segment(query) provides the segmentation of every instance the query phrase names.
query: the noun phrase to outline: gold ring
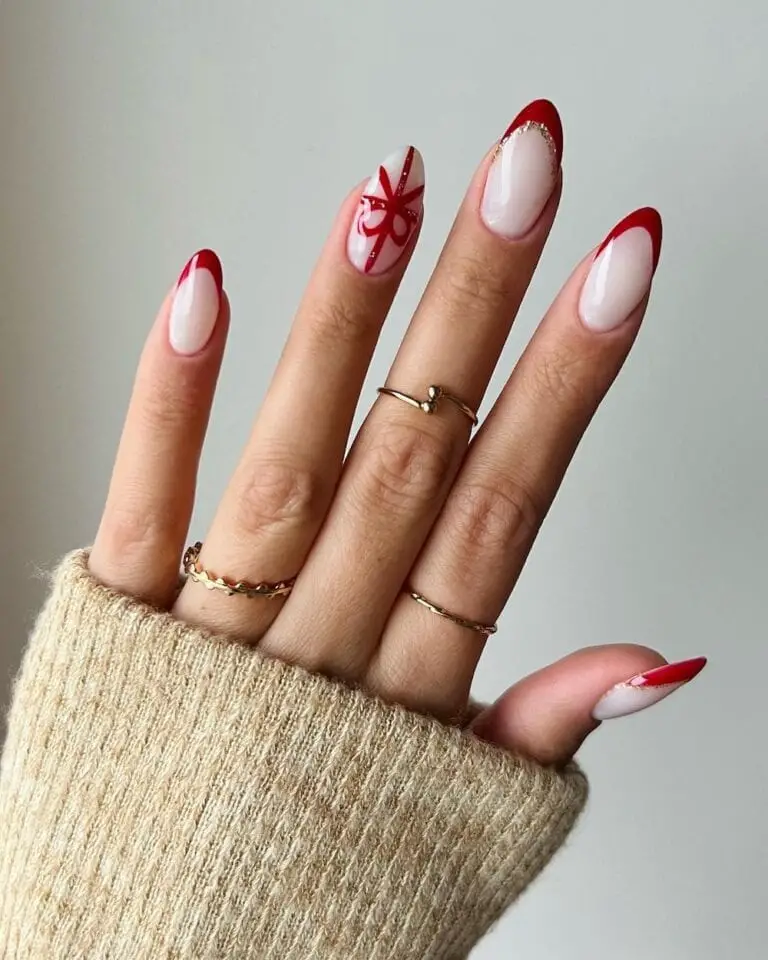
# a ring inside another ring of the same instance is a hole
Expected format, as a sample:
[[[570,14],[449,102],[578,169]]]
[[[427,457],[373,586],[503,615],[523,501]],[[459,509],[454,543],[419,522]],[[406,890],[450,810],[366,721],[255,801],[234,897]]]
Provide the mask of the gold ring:
[[[427,399],[423,401],[397,390],[387,387],[380,387],[376,390],[380,395],[385,394],[396,398],[430,415],[434,413],[440,400],[445,400],[450,402],[458,408],[476,427],[479,421],[476,413],[466,404],[457,397],[437,385],[429,385],[427,392]]]
[[[462,627],[487,636],[496,633],[498,628],[496,624],[487,625],[477,621],[469,620],[454,614],[442,607],[430,601],[421,594],[414,591],[408,591],[408,595],[413,599],[433,613],[446,619]]]
[[[296,577],[275,583],[263,582],[254,584],[243,581],[233,581],[218,577],[200,566],[199,557],[203,545],[202,542],[197,542],[187,548],[183,558],[183,570],[187,577],[193,581],[201,583],[209,590],[220,590],[231,596],[236,594],[245,596],[249,598],[258,598],[271,599],[278,596],[287,596],[291,591],[295,583]]]

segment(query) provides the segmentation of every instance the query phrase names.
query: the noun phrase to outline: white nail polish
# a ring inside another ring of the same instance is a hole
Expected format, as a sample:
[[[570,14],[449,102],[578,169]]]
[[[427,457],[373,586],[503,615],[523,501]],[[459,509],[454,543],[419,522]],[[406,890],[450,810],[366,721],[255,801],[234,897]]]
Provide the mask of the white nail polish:
[[[169,320],[169,341],[174,351],[183,355],[193,355],[202,350],[209,341],[215,327],[220,308],[222,285],[222,271],[220,262],[216,254],[209,250],[201,250],[188,261],[179,278],[173,297]]]
[[[347,240],[347,251],[350,262],[362,273],[373,275],[381,274],[393,267],[405,251],[421,216],[425,180],[423,160],[418,150],[411,146],[394,152],[379,166],[378,170],[365,187]]]
[[[599,249],[591,266],[580,296],[579,313],[584,325],[597,332],[604,332],[615,328],[625,321],[639,304],[649,289],[657,263],[661,244],[661,221],[657,212],[651,208],[644,208],[631,214],[612,230]]]
[[[707,663],[706,657],[698,657],[693,659],[665,665],[635,676],[614,686],[601,698],[593,709],[592,716],[595,720],[601,721],[628,715],[638,712],[662,700],[697,676]]]
[[[492,231],[508,239],[519,239],[525,236],[537,222],[556,185],[562,154],[562,130],[559,115],[550,101],[538,100],[526,107],[515,119],[502,138],[488,172],[481,208],[482,219]]]

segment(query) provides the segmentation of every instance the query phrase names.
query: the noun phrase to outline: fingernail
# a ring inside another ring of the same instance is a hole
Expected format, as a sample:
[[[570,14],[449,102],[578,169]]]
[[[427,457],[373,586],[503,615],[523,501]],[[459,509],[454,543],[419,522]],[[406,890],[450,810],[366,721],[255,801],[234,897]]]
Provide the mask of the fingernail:
[[[592,712],[592,718],[600,721],[628,715],[644,709],[662,700],[697,676],[708,662],[704,656],[688,660],[664,665],[633,677],[628,680],[613,687],[599,700]]]
[[[204,348],[212,335],[219,314],[222,288],[222,267],[218,257],[213,251],[205,249],[198,252],[189,260],[179,277],[173,297],[169,321],[169,340],[174,351],[183,355],[193,355]]]
[[[562,158],[563,134],[559,115],[554,105],[548,100],[538,100],[531,103],[520,112],[500,140],[488,173],[481,208],[481,216],[488,227],[494,232],[508,239],[521,239],[533,227],[539,218],[556,185]]]
[[[654,208],[647,207],[636,210],[615,226],[598,249],[583,287],[579,304],[579,313],[584,324],[590,329],[601,332],[613,329],[626,320],[641,301],[648,290],[659,259],[662,240],[662,223],[660,215]]]
[[[421,216],[425,180],[423,159],[416,147],[410,146],[401,149],[390,155],[380,166],[363,191],[358,209],[348,237],[347,250],[350,261],[362,273],[374,275],[381,274],[393,267],[405,251]]]

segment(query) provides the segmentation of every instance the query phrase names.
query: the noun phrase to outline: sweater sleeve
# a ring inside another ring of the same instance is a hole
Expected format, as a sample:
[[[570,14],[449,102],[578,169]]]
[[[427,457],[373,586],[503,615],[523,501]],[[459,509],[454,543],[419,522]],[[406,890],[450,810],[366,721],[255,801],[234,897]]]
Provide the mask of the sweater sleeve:
[[[85,550],[64,558],[30,640],[15,687],[0,775],[0,955],[7,960],[219,960],[423,960],[464,958],[481,935],[547,863],[567,835],[585,801],[586,783],[576,765],[558,772],[510,755],[463,732],[260,654],[258,650],[201,631],[97,583],[88,572]]]

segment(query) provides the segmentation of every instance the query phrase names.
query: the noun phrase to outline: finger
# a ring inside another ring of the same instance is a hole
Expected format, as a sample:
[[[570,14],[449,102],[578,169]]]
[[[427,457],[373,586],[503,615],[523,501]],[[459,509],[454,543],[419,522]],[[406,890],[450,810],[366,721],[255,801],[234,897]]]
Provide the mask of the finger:
[[[306,292],[276,372],[240,462],[222,500],[200,555],[201,567],[227,579],[252,583],[285,581],[297,574],[322,522],[336,486],[359,393],[381,329],[409,259],[421,218],[424,171],[420,155],[412,146],[389,156],[362,192],[358,189],[347,198]],[[251,640],[258,640],[281,609],[282,599],[247,598],[203,589],[199,583],[188,581],[173,611],[182,619]]]
[[[177,591],[180,559],[192,511],[198,465],[228,331],[230,306],[222,289],[222,269],[217,255],[208,249],[196,253],[186,265],[172,293],[165,300],[143,350],[111,480],[105,508],[89,559],[90,569],[98,579],[116,589],[160,606],[169,606]]]
[[[644,647],[631,645],[610,645],[583,649],[527,677],[508,690],[501,698],[473,721],[472,730],[479,737],[544,764],[563,764],[573,757],[587,736],[599,726],[602,720],[628,715],[652,706],[692,680],[707,665],[704,656],[668,665],[659,653]]]
[[[629,216],[610,233],[603,245],[577,268],[541,324],[473,444],[465,465],[411,575],[410,586],[434,603],[467,620],[492,626],[505,604],[582,435],[627,356],[644,313],[661,241],[661,222],[656,212],[646,209]],[[449,715],[464,705],[485,637],[434,614],[404,594],[393,610],[369,679],[378,691],[415,707]]]
[[[472,420],[454,402],[439,401],[432,416],[386,394],[377,401],[363,426],[348,459],[336,499],[286,610],[265,641],[283,656],[347,677],[357,677],[366,667],[391,608],[437,514],[465,453]],[[441,257],[391,369],[386,385],[424,402],[429,385],[438,385],[476,411],[537,263],[556,212],[559,195],[562,135],[558,114],[550,103],[540,100],[521,113],[496,149],[485,158],[472,182]]]

